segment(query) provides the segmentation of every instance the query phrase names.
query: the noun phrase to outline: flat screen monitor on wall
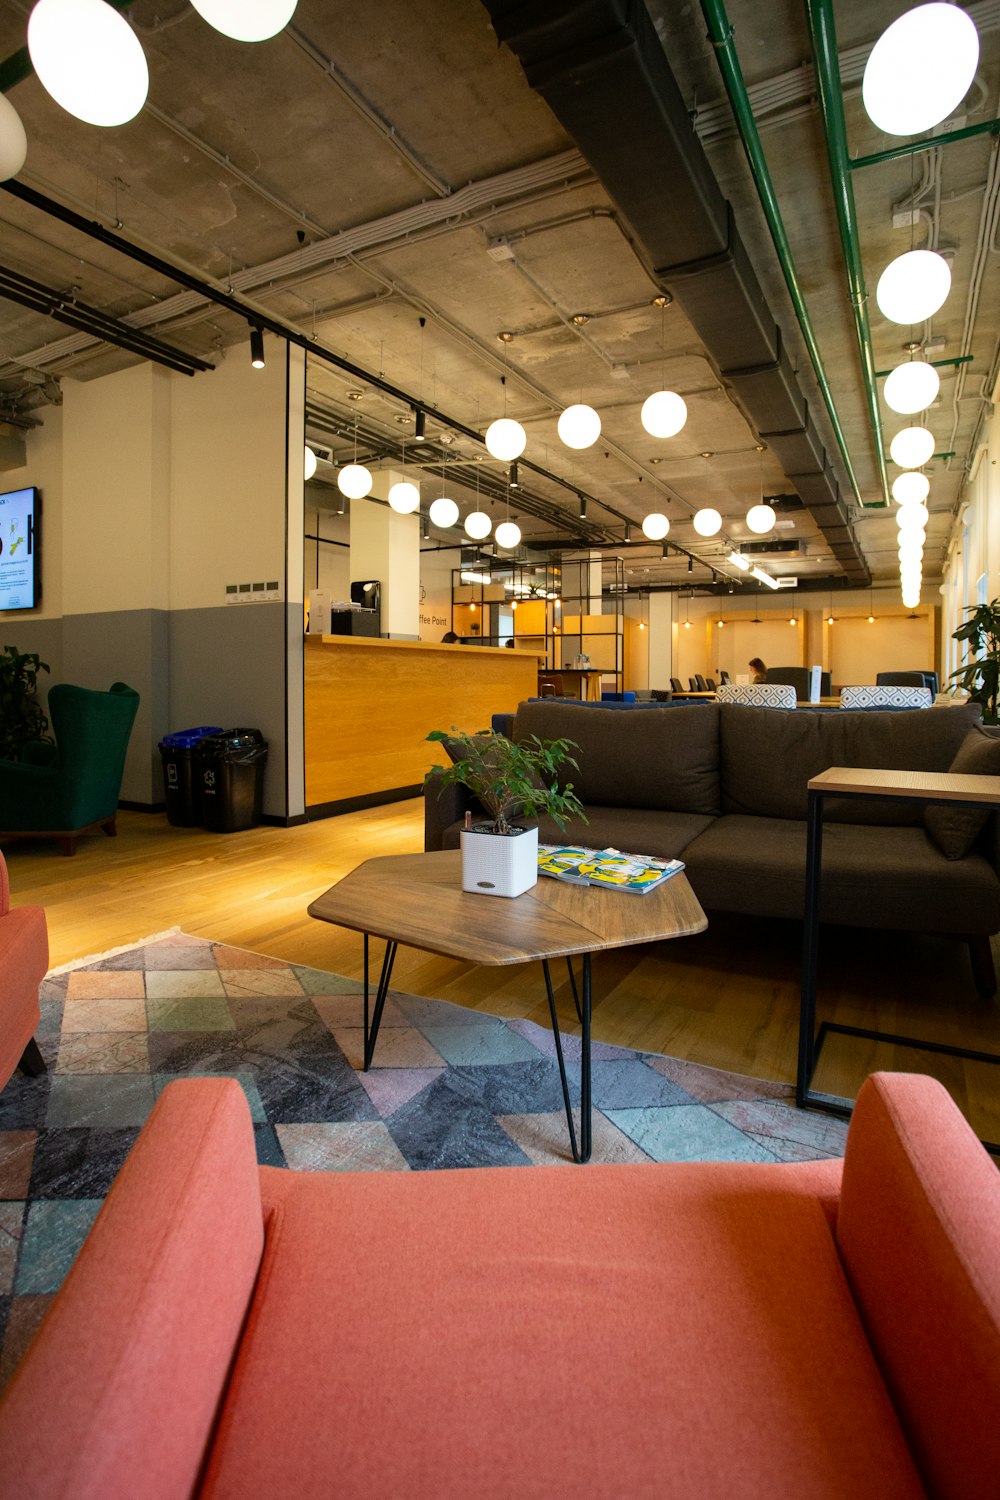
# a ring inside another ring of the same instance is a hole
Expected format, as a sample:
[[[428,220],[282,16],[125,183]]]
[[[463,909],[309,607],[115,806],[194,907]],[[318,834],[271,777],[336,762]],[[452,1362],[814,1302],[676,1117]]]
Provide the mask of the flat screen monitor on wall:
[[[40,493],[35,487],[0,493],[0,610],[6,611],[31,609],[40,603],[41,589],[39,537]]]

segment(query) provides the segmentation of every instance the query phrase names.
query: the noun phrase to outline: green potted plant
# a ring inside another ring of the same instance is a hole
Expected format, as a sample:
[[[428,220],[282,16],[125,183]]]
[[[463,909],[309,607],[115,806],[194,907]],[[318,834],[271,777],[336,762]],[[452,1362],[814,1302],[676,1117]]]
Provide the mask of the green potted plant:
[[[534,736],[517,743],[487,730],[471,734],[453,731],[432,730],[427,740],[447,744],[453,759],[447,767],[435,766],[424,780],[434,778],[440,789],[460,783],[471,791],[490,816],[462,831],[463,890],[510,897],[522,894],[537,882],[537,827],[522,827],[516,820],[550,814],[563,830],[570,815],[587,819],[571,783],[558,784],[559,767],[578,766],[570,751],[578,747],[569,739],[543,741]]]
[[[32,741],[48,740],[48,721],[36,697],[38,671],[50,671],[48,664],[41,662],[37,653],[20,653],[15,646],[6,645],[0,656],[0,759],[19,760],[25,744]]]
[[[971,611],[970,618],[953,633],[953,639],[966,642],[970,658],[950,676],[950,680],[967,692],[970,701],[981,704],[983,723],[995,725],[999,723],[998,698],[1000,691],[1000,599],[995,599],[992,603],[966,607]]]

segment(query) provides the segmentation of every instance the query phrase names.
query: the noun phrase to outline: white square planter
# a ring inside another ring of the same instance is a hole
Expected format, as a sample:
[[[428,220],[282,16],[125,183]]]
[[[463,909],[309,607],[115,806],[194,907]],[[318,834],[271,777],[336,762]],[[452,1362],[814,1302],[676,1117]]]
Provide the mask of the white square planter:
[[[461,831],[462,871],[462,887],[464,891],[497,896],[516,897],[536,885],[538,877],[537,860],[538,836],[537,828],[523,829],[506,836],[474,829]]]

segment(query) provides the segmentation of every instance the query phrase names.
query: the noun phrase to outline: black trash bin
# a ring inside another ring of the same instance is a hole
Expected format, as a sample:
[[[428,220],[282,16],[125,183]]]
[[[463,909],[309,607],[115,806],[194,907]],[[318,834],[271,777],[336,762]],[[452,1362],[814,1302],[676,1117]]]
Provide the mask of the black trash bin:
[[[164,789],[167,815],[170,825],[181,827],[192,827],[201,825],[201,807],[200,780],[195,763],[195,753],[198,743],[206,737],[222,733],[221,726],[201,726],[167,735],[159,743],[163,767]]]
[[[197,746],[198,778],[200,783],[202,824],[207,831],[230,832],[248,829],[260,822],[264,771],[269,746],[258,728],[233,728],[202,739]]]

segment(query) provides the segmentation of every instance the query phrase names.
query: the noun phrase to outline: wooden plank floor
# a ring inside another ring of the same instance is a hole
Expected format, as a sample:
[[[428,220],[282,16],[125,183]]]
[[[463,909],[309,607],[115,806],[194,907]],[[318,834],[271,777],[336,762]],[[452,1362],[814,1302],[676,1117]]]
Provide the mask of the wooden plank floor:
[[[227,836],[170,827],[163,816],[122,812],[117,839],[82,838],[75,858],[64,858],[49,842],[12,842],[6,849],[14,904],[38,903],[46,906],[53,966],[130,943],[177,925],[187,932],[352,976],[362,974],[361,937],[307,917],[307,904],[364,858],[422,848],[422,802],[418,799],[288,829],[266,827]],[[594,963],[594,1035],[599,1040],[668,1054],[768,1079],[792,1081],[795,1067],[801,934],[800,924],[711,914],[707,932],[690,938],[598,955]],[[977,998],[964,945],[934,936],[828,929],[821,938],[820,1015],[845,1022],[1000,1052],[1000,1006]],[[829,1044],[816,1085],[831,1093],[853,1094],[865,1073],[876,1067],[931,1071],[947,1083],[981,1135],[1000,1139],[1000,1068],[840,1038]],[[540,965],[482,968],[401,947],[393,980],[401,989],[548,1024]],[[556,965],[560,1017],[571,1031],[576,1026],[568,986]]]

